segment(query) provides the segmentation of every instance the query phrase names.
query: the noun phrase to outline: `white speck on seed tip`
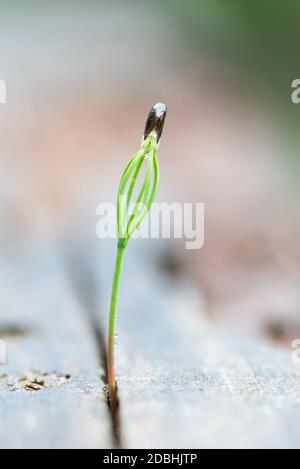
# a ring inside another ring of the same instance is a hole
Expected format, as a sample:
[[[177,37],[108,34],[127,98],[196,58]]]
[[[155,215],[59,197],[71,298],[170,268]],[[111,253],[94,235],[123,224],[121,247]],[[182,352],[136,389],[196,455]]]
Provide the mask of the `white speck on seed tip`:
[[[153,108],[157,116],[157,117],[161,117],[166,111],[166,105],[163,103],[159,102],[154,105]]]

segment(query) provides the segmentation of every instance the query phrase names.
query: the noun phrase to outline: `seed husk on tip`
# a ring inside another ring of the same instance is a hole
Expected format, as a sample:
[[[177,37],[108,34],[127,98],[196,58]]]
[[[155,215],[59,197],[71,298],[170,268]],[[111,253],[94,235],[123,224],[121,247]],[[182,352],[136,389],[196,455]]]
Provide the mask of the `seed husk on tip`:
[[[156,134],[157,142],[158,144],[162,134],[166,115],[167,111],[167,106],[163,103],[159,102],[154,105],[150,111],[148,115],[145,127],[144,134],[144,140],[148,137],[150,133],[155,132]]]

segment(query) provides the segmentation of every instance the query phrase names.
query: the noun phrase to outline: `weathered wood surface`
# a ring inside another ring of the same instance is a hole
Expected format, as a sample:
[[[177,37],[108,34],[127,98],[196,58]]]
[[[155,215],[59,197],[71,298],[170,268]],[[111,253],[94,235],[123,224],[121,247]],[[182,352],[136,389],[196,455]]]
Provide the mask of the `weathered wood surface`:
[[[128,249],[125,259],[120,298],[117,347],[118,380],[123,441],[124,447],[177,448],[231,448],[300,447],[299,423],[300,419],[300,369],[291,360],[289,352],[263,342],[246,339],[208,321],[203,314],[203,308],[194,292],[187,286],[164,275],[159,269],[159,251],[142,241],[135,241]],[[109,251],[110,242],[105,242],[107,247],[102,254],[103,266],[113,264],[113,253]],[[110,272],[103,269],[102,283],[108,292]]]
[[[119,392],[122,442],[124,447],[169,448],[252,447],[300,447],[298,424],[300,417],[300,370],[291,360],[289,352],[263,342],[246,339],[208,321],[203,312],[203,305],[193,289],[181,280],[166,275],[160,268],[160,253],[164,255],[166,246],[159,241],[135,241],[129,244],[126,254],[121,284],[116,355]],[[7,346],[7,364],[0,367],[0,422],[0,447],[113,447],[110,418],[103,395],[100,374],[100,358],[89,315],[92,311],[104,334],[105,330],[116,242],[85,239],[75,241],[58,244],[58,249],[52,249],[47,243],[24,249],[3,250],[1,257],[0,330],[4,333]],[[41,387],[30,391],[32,385]]]
[[[0,270],[0,336],[5,340],[7,351],[7,363],[0,366],[0,448],[96,448],[112,446],[110,419],[102,388],[100,360],[92,331],[76,298],[64,273],[56,252],[49,243],[30,245],[24,243],[23,247],[16,246],[3,249],[1,253]]]

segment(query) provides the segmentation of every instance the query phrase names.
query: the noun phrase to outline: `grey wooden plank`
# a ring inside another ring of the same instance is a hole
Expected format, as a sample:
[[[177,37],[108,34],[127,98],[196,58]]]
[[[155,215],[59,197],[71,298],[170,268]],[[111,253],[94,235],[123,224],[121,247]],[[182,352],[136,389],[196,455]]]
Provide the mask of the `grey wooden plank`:
[[[120,297],[116,354],[121,420],[125,447],[164,448],[205,448],[218,447],[223,448],[300,447],[298,424],[300,417],[300,369],[291,362],[290,353],[263,342],[248,339],[208,321],[203,313],[202,301],[191,287],[167,277],[157,268],[160,254],[157,242],[134,240],[126,252]],[[101,241],[104,246],[101,257],[105,267],[102,271],[102,284],[109,297],[111,273],[107,266],[113,263],[114,249],[109,241]]]
[[[25,243],[20,247],[13,245],[2,250],[0,258],[0,337],[4,334],[7,351],[7,363],[0,366],[0,448],[105,448],[112,446],[110,419],[103,393],[99,360],[97,347],[92,333],[76,298],[64,273],[56,252],[51,243],[37,241],[31,244]],[[25,335],[11,333],[11,326],[24,329]]]

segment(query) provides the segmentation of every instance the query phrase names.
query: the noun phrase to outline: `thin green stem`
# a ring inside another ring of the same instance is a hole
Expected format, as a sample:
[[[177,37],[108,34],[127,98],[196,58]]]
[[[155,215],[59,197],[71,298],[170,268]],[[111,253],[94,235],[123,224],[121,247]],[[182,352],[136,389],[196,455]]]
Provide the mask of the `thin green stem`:
[[[114,362],[114,348],[115,328],[117,309],[120,276],[122,267],[123,259],[125,248],[121,243],[119,243],[116,257],[112,288],[109,319],[108,338],[108,380],[109,394],[111,399],[113,399],[116,393],[115,367]]]

